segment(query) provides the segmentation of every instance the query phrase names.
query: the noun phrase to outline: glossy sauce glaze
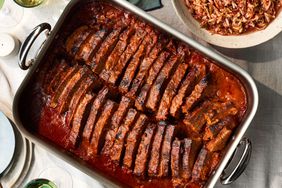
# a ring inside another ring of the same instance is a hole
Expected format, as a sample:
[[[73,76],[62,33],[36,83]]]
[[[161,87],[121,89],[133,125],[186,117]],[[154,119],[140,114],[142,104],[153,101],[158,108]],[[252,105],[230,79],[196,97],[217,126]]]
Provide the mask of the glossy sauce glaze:
[[[86,162],[87,166],[126,187],[202,187],[216,168],[227,144],[233,132],[243,119],[247,106],[247,102],[245,90],[239,80],[233,75],[185,44],[160,31],[132,14],[109,3],[94,2],[77,6],[71,17],[66,21],[52,46],[45,55],[44,63],[37,73],[29,94],[33,109],[29,115],[35,125],[33,130],[41,136],[73,154]]]

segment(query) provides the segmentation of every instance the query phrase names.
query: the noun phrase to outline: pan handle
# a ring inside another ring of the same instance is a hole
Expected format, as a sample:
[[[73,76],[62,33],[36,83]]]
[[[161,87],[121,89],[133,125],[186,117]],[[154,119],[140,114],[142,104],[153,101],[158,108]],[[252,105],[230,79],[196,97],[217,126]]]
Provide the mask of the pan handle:
[[[252,150],[252,146],[251,141],[247,138],[243,138],[238,145],[237,148],[233,154],[232,158],[231,159],[227,165],[220,178],[221,184],[226,185],[230,184],[236,180],[244,171],[248,164],[250,159]],[[231,172],[226,173],[227,169],[229,172],[230,170],[228,169],[230,164],[233,166],[232,162],[234,159],[235,157],[236,159],[239,152],[240,156],[238,163],[235,166]]]
[[[43,23],[35,27],[25,40],[22,45],[19,52],[19,61],[18,63],[21,69],[26,70],[33,64],[34,60],[35,59],[32,59],[27,62],[26,61],[27,56],[30,49],[36,39],[43,31],[47,30],[46,35],[47,37],[50,33],[51,29],[51,25],[47,23]]]

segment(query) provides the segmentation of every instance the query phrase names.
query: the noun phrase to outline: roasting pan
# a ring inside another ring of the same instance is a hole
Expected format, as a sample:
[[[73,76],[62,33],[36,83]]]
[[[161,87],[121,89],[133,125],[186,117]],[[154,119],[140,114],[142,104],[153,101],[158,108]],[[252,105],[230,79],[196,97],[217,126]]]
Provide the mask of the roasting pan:
[[[247,109],[244,117],[241,123],[237,128],[234,134],[226,148],[227,148],[217,168],[212,174],[205,187],[214,187],[218,180],[223,184],[229,184],[236,180],[245,169],[249,161],[251,153],[251,144],[250,140],[243,137],[252,120],[256,112],[258,104],[258,92],[255,83],[249,74],[245,71],[225,58],[208,48],[203,46],[196,41],[179,32],[131,4],[124,0],[102,0],[108,2],[109,2],[130,12],[138,16],[163,31],[171,35],[188,44],[190,47],[195,49],[212,60],[218,65],[235,75],[242,83],[245,88],[247,96]],[[29,72],[18,90],[13,103],[13,113],[15,122],[21,132],[29,139],[36,144],[41,146],[77,168],[86,174],[99,181],[107,187],[119,187],[123,186],[119,182],[113,181],[96,171],[87,167],[87,165],[76,157],[65,150],[57,147],[53,144],[45,139],[30,131],[30,123],[24,116],[29,107],[25,106],[26,94],[33,82],[35,73],[39,71],[44,63],[43,59],[51,45],[56,41],[56,38],[66,18],[70,17],[72,12],[79,4],[89,2],[90,0],[72,0],[66,8],[51,32],[51,26],[47,23],[41,24],[35,28],[23,43],[19,55],[19,66],[25,70],[29,69]],[[29,50],[39,34],[47,29],[47,38],[36,58],[28,62],[26,60],[27,55]],[[100,1],[98,0],[91,0],[94,1]]]

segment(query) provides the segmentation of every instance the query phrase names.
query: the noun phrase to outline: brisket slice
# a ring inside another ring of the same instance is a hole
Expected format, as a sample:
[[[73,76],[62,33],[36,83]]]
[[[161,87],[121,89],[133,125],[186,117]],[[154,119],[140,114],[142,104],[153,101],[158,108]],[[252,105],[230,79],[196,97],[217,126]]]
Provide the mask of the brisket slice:
[[[148,175],[151,176],[157,176],[160,160],[161,149],[163,140],[163,136],[165,131],[166,124],[164,123],[159,123],[158,127],[157,125],[157,130],[153,140],[152,149],[151,156],[149,161],[148,170]]]
[[[181,153],[180,154],[181,150],[181,143],[177,137],[173,142],[171,152],[171,174],[173,178],[179,178],[180,176],[180,167],[181,155],[180,157]]]
[[[74,65],[76,66],[71,67],[65,71],[64,76],[62,80],[61,80],[59,85],[58,86],[55,91],[56,91],[52,97],[50,103],[50,107],[55,108],[56,108],[59,101],[58,100],[65,88],[68,83],[79,70],[81,70],[79,66],[78,65]]]
[[[137,29],[135,34],[131,39],[126,49],[125,50],[121,55],[118,61],[115,66],[112,67],[110,76],[108,81],[113,84],[117,84],[116,83],[119,77],[125,69],[126,68],[128,63],[137,50],[143,39],[146,33],[145,31],[138,29]]]
[[[145,55],[144,53],[145,49],[145,45],[143,43],[146,41],[142,41],[144,42],[142,43],[137,51],[134,55],[131,61],[129,62],[122,79],[118,87],[120,92],[124,93],[128,92],[128,89],[130,85],[133,78],[134,78],[135,72],[137,69],[140,63]]]
[[[195,87],[191,94],[185,99],[185,103],[182,107],[182,112],[186,114],[187,114],[192,107],[203,97],[203,94],[208,85],[209,77],[210,79],[210,74],[208,74],[208,75],[201,79],[201,80]]]
[[[213,124],[218,121],[218,120],[223,119],[227,117],[233,117],[233,119],[234,121],[236,120],[235,116],[236,117],[238,113],[238,109],[235,106],[233,102],[229,101],[225,102],[219,101],[215,100],[217,101],[213,101],[213,105],[214,107],[213,109],[215,112],[214,116],[210,118],[211,119],[207,122],[207,126],[209,126]],[[233,122],[233,123],[230,124],[233,126],[230,126],[235,128],[237,124],[236,123],[238,122]],[[229,128],[232,129],[234,128]]]
[[[232,133],[232,130],[230,130],[225,127],[224,127],[213,140],[209,141],[206,145],[206,147],[209,151],[214,152],[222,150],[226,145]]]
[[[105,142],[104,146],[102,150],[102,154],[107,155],[111,154],[110,153],[110,151],[114,143],[116,134],[117,134],[118,129],[127,112],[131,105],[131,101],[130,99],[126,97],[122,97],[121,101],[118,108],[111,119],[110,128],[106,135]]]
[[[220,155],[218,153],[210,152],[204,148],[202,148],[198,156],[193,168],[192,175],[192,181],[196,182],[209,180],[208,179],[213,171],[216,167],[220,159]]]
[[[216,137],[221,130],[225,127],[226,127],[231,130],[236,127],[236,122],[233,116],[227,116],[217,122],[211,125],[207,126],[206,127],[204,133],[203,140],[210,140]]]
[[[184,184],[186,186],[187,181],[184,181],[182,177],[181,176],[181,167],[183,147],[183,143],[177,138],[173,141],[172,145],[171,156],[171,163],[170,163],[172,179],[171,182],[172,180],[173,187],[183,187]]]
[[[93,76],[89,75],[82,80],[81,84],[79,84],[78,88],[73,95],[69,103],[68,104],[66,103],[64,107],[62,109],[61,113],[63,113],[67,112],[66,121],[68,125],[71,120],[72,120],[74,113],[76,109],[79,104],[79,102],[84,95],[89,92],[93,89],[95,83],[94,80],[95,80]]]
[[[125,142],[124,144],[127,135],[131,128],[134,124],[136,119],[137,119],[138,114],[136,110],[131,108],[128,111],[127,115],[124,120],[124,121],[118,129],[117,133],[115,137],[115,141],[111,150],[111,154],[110,157],[111,159],[119,164],[119,163],[122,158],[121,157],[125,146]]]
[[[169,107],[170,109],[171,103],[173,98],[176,94],[182,79],[184,78],[186,70],[187,70],[188,66],[189,65],[185,63],[181,63],[178,67],[175,73],[172,77],[172,78],[169,82],[166,88],[159,107],[158,111],[156,115],[156,119],[159,120],[164,120],[166,119],[169,112]]]
[[[115,106],[116,106],[114,102],[110,100],[107,100],[105,104],[101,113],[101,115],[95,124],[95,126],[93,130],[92,138],[91,139],[91,143],[88,149],[88,153],[90,156],[94,154],[95,155],[99,154],[99,153],[102,148],[104,141],[105,136],[105,132],[110,121],[110,119],[115,110]]]
[[[87,68],[85,67],[83,67],[75,74],[73,76],[67,83],[62,91],[60,96],[59,96],[57,104],[59,105],[58,108],[58,112],[61,113],[64,108],[65,104],[69,104],[70,101],[73,96],[73,95],[76,91],[79,86],[80,84],[81,86],[81,81],[87,76],[87,72],[89,73]]]
[[[96,54],[92,58],[90,63],[92,71],[96,73],[96,74],[100,74],[101,70],[104,68],[105,62],[112,51],[116,45],[118,41],[120,34],[123,30],[123,28],[118,28],[120,29],[113,30],[105,39],[101,45],[99,49]]]
[[[135,105],[138,110],[143,110],[150,88],[158,74],[161,69],[166,62],[170,54],[169,52],[165,51],[164,52],[163,51],[154,63],[153,63],[151,68],[150,68],[148,76],[145,83],[142,88],[141,91],[135,101]]]
[[[91,135],[93,134],[93,129],[95,125],[98,118],[100,117],[102,109],[109,93],[109,91],[107,87],[103,87],[105,88],[101,89],[94,101],[92,105],[90,113],[86,122],[86,124],[83,133],[83,137],[82,144],[87,147],[90,143],[91,139]]]
[[[181,85],[179,90],[178,91],[177,95],[173,98],[170,109],[170,114],[174,117],[178,117],[180,112],[181,107],[183,103],[185,97],[191,93],[194,87],[198,81],[202,73],[205,73],[205,67],[204,65],[200,65],[197,67],[198,66],[193,67],[185,78]]]
[[[48,83],[49,87],[48,85],[48,90],[46,90],[52,94],[57,91],[57,90],[59,86],[62,82],[62,81],[66,79],[66,78],[70,72],[69,73],[69,69],[73,69],[73,67],[70,67],[66,61],[66,60],[62,59],[64,60],[61,60],[60,64],[63,64],[67,66],[65,66],[61,69],[58,68],[58,71],[54,77],[53,75],[53,79]],[[56,70],[56,67],[55,68]]]
[[[151,88],[149,94],[146,104],[146,108],[154,112],[156,111],[158,106],[157,106],[160,101],[161,98],[168,81],[171,77],[179,63],[179,62],[183,60],[184,56],[184,54],[179,55],[178,53],[177,55],[171,56],[169,60],[167,61],[162,69],[158,75]]]
[[[133,166],[135,159],[138,147],[140,143],[141,139],[143,133],[148,119],[147,118],[144,114],[141,114],[137,120],[134,126],[131,131],[130,131],[126,140],[126,147],[124,156],[123,161],[123,166],[128,167],[126,168],[131,169]]]
[[[195,161],[200,149],[201,149],[202,143],[201,139],[193,140],[186,138],[183,141],[183,146],[182,144],[183,149],[181,171],[181,176],[185,181],[189,180],[192,174],[192,171]]]
[[[111,53],[107,59],[105,63],[105,64],[104,68],[100,74],[100,76],[103,80],[107,81],[109,78],[110,74],[110,70],[115,66],[117,66],[117,61],[118,63],[119,58],[122,54],[126,48],[129,42],[132,35],[134,34],[135,30],[131,27],[129,28],[128,28],[122,32],[116,45]]]
[[[145,84],[142,88],[141,91],[138,96],[135,100],[135,106],[138,110],[142,111],[144,110],[143,107],[145,103],[147,94],[148,93],[150,89],[150,85],[149,84]]]
[[[79,50],[76,54],[75,59],[77,60],[81,60],[86,62],[86,64],[90,65],[90,61],[89,61],[93,55],[97,52],[101,44],[105,38],[107,36],[108,32],[105,28],[94,33],[92,33],[89,35],[85,41],[81,46]]]
[[[144,58],[151,50],[155,44],[156,42],[155,38],[157,37],[155,35],[151,36],[151,30],[150,32],[149,30],[150,34],[147,33],[147,34],[139,47],[137,51],[134,55],[132,59],[129,63],[127,67],[119,85],[119,89],[122,93],[126,93],[127,92],[136,73],[137,72],[141,62]]]
[[[76,146],[77,148],[78,140],[80,139],[85,123],[85,119],[87,118],[89,111],[89,106],[92,102],[94,100],[92,100],[95,96],[92,94],[86,94],[82,99],[79,104],[74,115],[74,117],[72,121],[72,126],[69,137],[68,147],[74,149]]]
[[[150,85],[152,85],[154,81],[158,75],[164,65],[168,59],[170,55],[170,52],[166,51],[163,51],[157,59],[152,65],[149,71],[148,77],[146,79],[146,83]]]
[[[79,49],[81,45],[84,41],[89,35],[91,33],[91,29],[87,26],[82,26],[78,28],[68,37],[68,38],[66,42],[66,50],[71,56],[75,56]]]
[[[158,176],[161,177],[165,177],[169,175],[169,169],[170,163],[169,165],[171,152],[171,147],[174,134],[175,127],[174,125],[170,125],[168,126],[167,126],[164,137],[164,140],[162,146],[161,155],[160,166]]]
[[[193,112],[186,115],[184,120],[183,121],[185,125],[189,126],[192,132],[193,131],[197,133],[200,133],[202,130],[207,121],[207,112],[211,110],[209,109],[212,109],[212,102],[207,100],[208,101],[204,101],[198,108],[196,108]]]
[[[159,36],[158,41],[158,42],[151,51],[148,56],[145,57],[142,61],[139,67],[139,69],[132,83],[132,84],[128,94],[127,92],[127,96],[132,97],[136,96],[136,95],[141,87],[148,73],[148,71],[153,63],[158,57],[160,53],[163,49],[164,48],[167,41],[163,36]]]
[[[176,40],[172,39],[170,39],[168,44],[166,45],[165,49],[170,52],[174,55],[175,55],[179,52],[177,50],[178,48],[178,44]],[[182,52],[183,52],[183,48],[181,47]]]
[[[141,141],[139,145],[138,150],[136,157],[134,170],[134,174],[138,176],[145,176],[147,168],[147,165],[152,145],[152,139],[155,131],[156,125],[154,124],[149,124],[146,129],[143,135],[142,136]]]
[[[55,86],[59,84],[61,79],[61,75],[69,68],[68,64],[64,61],[66,60],[60,60],[60,62],[56,63],[52,69],[49,74],[50,79],[44,83],[44,87],[47,94],[53,94],[55,91]]]

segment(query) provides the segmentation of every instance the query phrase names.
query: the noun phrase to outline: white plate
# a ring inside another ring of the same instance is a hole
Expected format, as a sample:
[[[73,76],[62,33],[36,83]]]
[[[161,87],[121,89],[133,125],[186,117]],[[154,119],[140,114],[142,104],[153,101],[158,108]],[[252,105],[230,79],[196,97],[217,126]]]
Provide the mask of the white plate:
[[[224,36],[216,34],[212,34],[205,29],[200,27],[198,21],[193,18],[185,4],[185,0],[172,0],[172,3],[177,14],[183,22],[193,34],[211,44],[218,46],[229,48],[242,48],[251,47],[262,43],[267,41],[271,39],[275,36],[282,31],[282,12],[272,21],[268,27],[263,30],[259,31],[251,32],[246,34],[230,36]]]
[[[0,112],[0,153],[0,174],[2,174],[4,172],[11,162],[14,154],[15,148],[15,136],[14,131],[12,126],[8,120],[3,114],[4,113]]]
[[[22,183],[26,180],[25,179],[29,172],[33,158],[33,147],[32,143],[25,138],[21,134],[17,129],[17,127],[10,124],[8,124],[12,127],[13,127],[15,138],[15,142],[16,144],[14,150],[14,155],[10,165],[9,166],[5,171],[4,176],[0,178],[1,179],[0,184],[0,188],[1,188],[1,184],[3,188],[18,187],[23,187]],[[0,114],[0,127],[4,127],[1,123],[8,121],[6,117],[3,115],[2,117],[1,111]],[[1,151],[0,153],[0,161],[2,160]],[[4,121],[1,120],[4,117]],[[12,145],[11,148],[13,148]],[[1,136],[1,131],[0,134]]]

